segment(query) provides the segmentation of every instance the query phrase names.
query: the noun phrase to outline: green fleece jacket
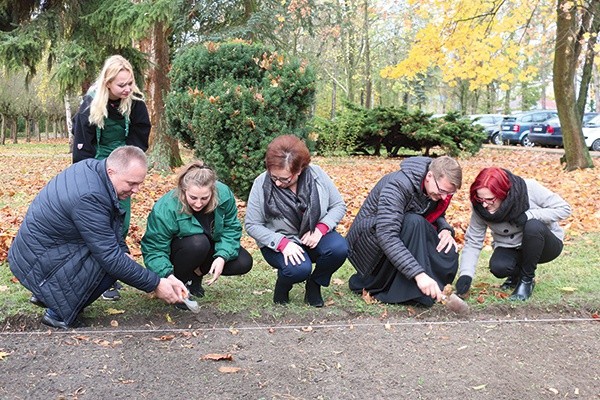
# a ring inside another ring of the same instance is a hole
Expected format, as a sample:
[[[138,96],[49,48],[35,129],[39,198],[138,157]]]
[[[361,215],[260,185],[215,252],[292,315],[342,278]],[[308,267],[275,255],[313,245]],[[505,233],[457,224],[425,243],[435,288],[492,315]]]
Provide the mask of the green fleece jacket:
[[[146,231],[142,239],[142,250],[145,266],[150,270],[156,273],[161,277],[166,277],[173,273],[173,266],[170,260],[171,240],[176,237],[180,238],[204,233],[204,229],[200,223],[193,215],[181,212],[182,207],[175,190],[171,190],[157,201],[148,217]],[[214,212],[214,228],[211,234],[215,244],[215,251],[214,258],[221,257],[227,262],[238,257],[242,227],[237,215],[238,211],[233,193],[225,184],[217,181],[218,205]]]

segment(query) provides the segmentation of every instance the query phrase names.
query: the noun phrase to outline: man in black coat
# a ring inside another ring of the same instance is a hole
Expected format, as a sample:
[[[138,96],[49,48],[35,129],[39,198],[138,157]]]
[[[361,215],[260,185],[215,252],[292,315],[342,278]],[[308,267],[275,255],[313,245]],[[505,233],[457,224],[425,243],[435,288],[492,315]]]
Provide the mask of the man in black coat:
[[[156,296],[169,303],[177,303],[187,291],[184,284],[173,276],[162,278],[135,262],[129,252],[121,233],[125,211],[119,206],[119,200],[125,199],[137,192],[147,173],[147,161],[144,152],[135,146],[125,146],[115,149],[106,160],[88,159],[72,165],[50,180],[33,201],[9,250],[8,259],[10,269],[23,285],[32,291],[34,302],[47,308],[41,323],[58,328],[78,327],[81,323],[75,318],[81,311],[95,300],[118,279],[145,292],[155,292]]]
[[[442,299],[442,290],[445,285],[452,282],[458,269],[458,255],[453,229],[445,219],[445,212],[453,195],[462,185],[462,170],[457,161],[446,156],[434,159],[423,157],[412,157],[401,162],[401,170],[385,175],[371,191],[354,220],[347,235],[349,250],[348,258],[358,272],[349,279],[350,289],[358,293],[365,290],[381,302],[398,303],[415,302],[429,307]]]

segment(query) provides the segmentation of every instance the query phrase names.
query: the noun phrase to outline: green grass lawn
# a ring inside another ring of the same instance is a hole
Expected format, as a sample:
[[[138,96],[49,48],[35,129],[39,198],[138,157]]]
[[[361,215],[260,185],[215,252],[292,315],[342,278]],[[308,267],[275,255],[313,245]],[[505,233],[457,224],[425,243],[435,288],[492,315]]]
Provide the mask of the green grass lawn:
[[[540,265],[537,272],[537,285],[532,298],[526,302],[510,302],[499,295],[500,291],[497,287],[502,281],[492,276],[487,268],[490,252],[484,251],[480,260],[475,281],[468,302],[472,309],[481,311],[502,303],[515,307],[534,307],[538,309],[583,308],[594,312],[600,310],[600,275],[597,270],[600,263],[600,233],[590,233],[568,241],[562,256],[552,262]],[[211,287],[206,287],[206,296],[198,302],[204,307],[211,307],[214,311],[222,313],[240,313],[244,318],[274,320],[291,315],[298,317],[313,316],[316,310],[303,304],[304,284],[297,284],[291,291],[291,303],[285,307],[272,304],[272,291],[276,275],[275,271],[265,263],[258,251],[254,255],[255,263],[253,268],[246,276],[222,277]],[[331,287],[322,289],[327,306],[317,312],[324,318],[332,319],[358,315],[379,316],[383,313],[401,313],[407,315],[405,306],[377,304],[368,304],[360,297],[349,291],[347,283],[354,270],[347,261],[334,276]],[[168,306],[131,287],[122,290],[122,299],[117,302],[97,301],[86,310],[86,315],[92,317],[110,313],[112,309],[126,310],[130,318],[134,312],[142,316],[170,310]],[[21,284],[12,282],[13,277],[6,263],[0,265],[0,315],[6,317],[18,314],[40,314],[41,310],[27,302],[30,294]]]

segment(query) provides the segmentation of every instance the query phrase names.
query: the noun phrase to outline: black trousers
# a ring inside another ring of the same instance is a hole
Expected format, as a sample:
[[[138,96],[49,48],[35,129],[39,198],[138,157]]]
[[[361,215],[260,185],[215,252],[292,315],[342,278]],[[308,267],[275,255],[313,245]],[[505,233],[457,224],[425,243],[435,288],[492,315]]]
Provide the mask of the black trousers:
[[[447,253],[435,251],[439,241],[438,234],[434,226],[421,216],[411,213],[405,215],[400,235],[400,238],[409,251],[423,268],[425,273],[437,282],[441,290],[447,284],[452,283],[458,269],[458,254],[452,249]],[[387,303],[419,303],[426,306],[434,305],[434,299],[423,294],[418,287],[415,280],[407,278],[385,257],[371,275],[362,276],[358,273],[350,277],[349,286],[352,291],[360,294],[364,288],[379,301]]]
[[[489,265],[491,273],[498,278],[517,277],[533,278],[538,264],[546,263],[555,259],[561,254],[563,247],[563,242],[555,236],[543,222],[535,219],[527,220],[524,226],[522,243],[520,247],[514,248],[497,247],[490,258]]]
[[[200,277],[193,271],[199,268],[203,275],[206,275],[210,270],[214,257],[214,243],[206,234],[200,234],[179,238],[173,238],[171,245],[171,253],[170,260],[174,267],[174,276],[185,283],[191,280],[196,280]],[[245,274],[251,270],[253,262],[252,256],[244,248],[240,247],[238,257],[225,263],[222,275],[241,275]]]

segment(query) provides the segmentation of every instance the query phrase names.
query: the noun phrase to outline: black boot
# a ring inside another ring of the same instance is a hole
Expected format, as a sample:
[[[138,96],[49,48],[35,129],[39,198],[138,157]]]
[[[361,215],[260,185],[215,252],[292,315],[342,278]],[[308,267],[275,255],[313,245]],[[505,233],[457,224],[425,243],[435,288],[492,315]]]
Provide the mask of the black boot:
[[[273,302],[277,304],[285,304],[289,303],[289,293],[292,288],[293,284],[285,283],[278,279],[277,279],[274,290]]]
[[[31,303],[39,307],[46,308],[48,307],[40,300],[34,295],[32,295],[29,300],[30,302]]]
[[[535,280],[532,278],[528,278],[522,277],[519,282],[512,294],[509,298],[509,300],[516,301],[521,300],[519,301],[524,301],[528,299],[532,294],[535,284]]]
[[[188,284],[186,286],[191,295],[195,296],[200,298],[205,296],[205,291],[203,287],[202,286],[202,276],[198,276],[200,277],[196,277]]]
[[[520,275],[515,275],[517,276],[512,276],[508,277],[500,287],[501,290],[505,290],[514,289],[518,284],[520,280]]]
[[[304,300],[304,302],[314,307],[323,307],[324,303],[321,293],[321,286],[310,278],[308,278],[306,282],[306,290]]]

